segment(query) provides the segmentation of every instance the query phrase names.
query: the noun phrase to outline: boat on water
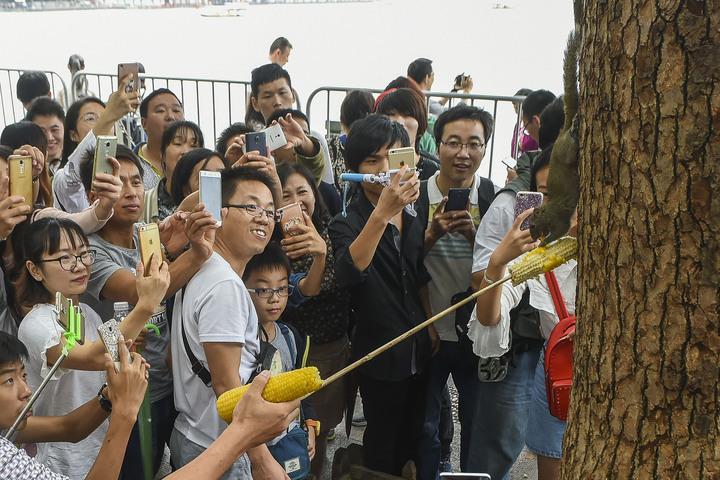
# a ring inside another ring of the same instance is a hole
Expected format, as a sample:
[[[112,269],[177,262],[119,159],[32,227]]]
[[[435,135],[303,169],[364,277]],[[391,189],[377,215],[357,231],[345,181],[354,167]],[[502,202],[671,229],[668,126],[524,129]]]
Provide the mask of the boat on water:
[[[234,17],[243,16],[245,11],[249,8],[249,1],[234,1],[230,2],[209,5],[202,8],[200,12],[201,16],[206,17]]]

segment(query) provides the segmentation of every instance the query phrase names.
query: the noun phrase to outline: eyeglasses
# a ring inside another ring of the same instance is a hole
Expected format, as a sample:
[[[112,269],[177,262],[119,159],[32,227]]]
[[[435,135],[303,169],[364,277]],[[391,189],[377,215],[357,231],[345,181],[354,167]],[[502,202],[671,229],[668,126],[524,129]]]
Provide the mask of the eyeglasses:
[[[248,214],[252,217],[256,218],[260,218],[264,215],[267,219],[273,222],[279,221],[280,215],[273,210],[268,210],[264,209],[257,205],[253,204],[226,204],[222,207],[231,208],[235,208],[242,209]]]
[[[88,267],[94,263],[95,257],[95,251],[88,251],[78,255],[63,255],[62,257],[51,259],[44,259],[39,262],[58,262],[63,270],[68,271],[73,271],[77,266],[78,262],[82,262],[82,264]]]
[[[246,289],[251,293],[253,293],[260,298],[268,299],[272,298],[276,294],[281,298],[287,297],[293,293],[294,289],[294,285],[287,285],[289,286],[280,287],[275,289],[269,288],[250,288]]]
[[[458,151],[465,147],[467,148],[468,152],[478,152],[484,148],[485,144],[478,141],[474,141],[466,143],[464,143],[454,140],[448,141],[441,141],[440,143],[445,145],[451,150]]]

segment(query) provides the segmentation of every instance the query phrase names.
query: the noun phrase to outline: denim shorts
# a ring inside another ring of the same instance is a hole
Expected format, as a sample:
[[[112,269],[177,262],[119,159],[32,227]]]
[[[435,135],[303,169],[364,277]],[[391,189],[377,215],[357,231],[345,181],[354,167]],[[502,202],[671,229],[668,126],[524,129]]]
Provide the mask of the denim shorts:
[[[546,457],[558,459],[562,458],[562,445],[566,422],[560,420],[550,414],[546,393],[544,363],[544,349],[536,367],[526,435],[526,447],[535,454]]]

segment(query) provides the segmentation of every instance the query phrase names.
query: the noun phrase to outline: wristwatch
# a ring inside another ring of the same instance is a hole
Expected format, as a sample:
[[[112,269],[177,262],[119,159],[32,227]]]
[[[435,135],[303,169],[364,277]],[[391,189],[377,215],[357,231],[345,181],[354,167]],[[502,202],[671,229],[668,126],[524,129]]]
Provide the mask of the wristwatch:
[[[320,436],[320,420],[315,420],[309,419],[305,421],[306,426],[309,428],[314,428],[315,430],[316,436]]]
[[[103,394],[103,390],[107,387],[107,382],[101,386],[97,396],[101,407],[105,412],[110,413],[112,412],[112,402]]]

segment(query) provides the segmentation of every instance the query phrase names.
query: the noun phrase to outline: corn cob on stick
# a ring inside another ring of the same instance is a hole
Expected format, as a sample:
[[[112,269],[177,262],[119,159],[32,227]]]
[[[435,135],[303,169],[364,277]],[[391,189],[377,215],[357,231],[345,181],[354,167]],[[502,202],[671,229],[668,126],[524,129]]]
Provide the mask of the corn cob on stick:
[[[520,260],[510,267],[510,273],[500,280],[476,292],[380,347],[354,362],[323,381],[316,367],[309,367],[276,375],[269,380],[263,392],[263,398],[272,402],[283,402],[305,397],[334,381],[413,335],[441,318],[488,291],[510,280],[516,285],[551,270],[577,256],[577,240],[572,237],[564,237],[544,247],[539,247],[525,254]],[[250,386],[246,385],[226,392],[217,399],[217,406],[220,417],[227,422],[231,422],[234,407]]]
[[[270,378],[262,393],[263,398],[269,402],[280,403],[294,400],[306,396],[324,386],[317,367],[307,367],[297,370],[281,373]],[[251,386],[249,384],[224,392],[216,401],[219,417],[230,424],[235,406]]]

